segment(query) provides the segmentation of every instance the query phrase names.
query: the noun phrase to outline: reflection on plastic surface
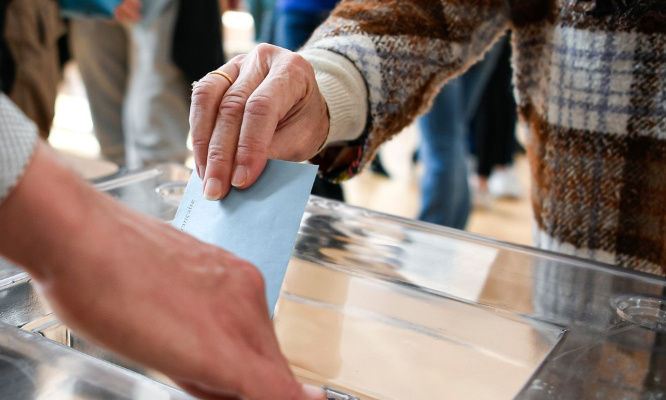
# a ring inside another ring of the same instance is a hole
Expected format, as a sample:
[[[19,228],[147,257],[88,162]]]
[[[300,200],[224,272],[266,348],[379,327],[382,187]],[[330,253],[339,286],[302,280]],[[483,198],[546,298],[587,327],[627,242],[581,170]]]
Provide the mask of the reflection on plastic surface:
[[[133,172],[110,179],[98,182],[95,186],[100,190],[104,191],[117,198],[121,202],[142,213],[167,221],[171,221],[178,207],[180,199],[184,190],[183,183],[187,183],[191,174],[191,170],[181,165],[175,164],[161,164],[156,166]]]
[[[21,279],[21,275],[25,276],[24,272],[20,267],[15,266],[4,258],[0,257],[0,287],[10,283],[19,279]]]
[[[635,291],[656,294],[664,292],[664,280],[588,261],[504,243],[436,226],[376,213],[313,197],[304,217],[275,318],[277,333],[288,358],[300,379],[334,385],[363,399],[432,398],[433,393],[442,398],[613,398],[639,392],[646,399],[666,392],[666,351],[664,338],[620,319],[608,300],[619,293]]]
[[[0,322],[0,391],[2,399],[16,400],[44,398],[55,399],[89,399],[144,400],[193,399],[180,391],[120,368],[73,351],[54,342]]]
[[[515,317],[507,313],[423,292],[417,287],[351,275],[342,271],[294,261],[284,285],[275,320],[276,330],[283,349],[299,377],[309,381],[322,382],[351,391],[364,399],[432,399],[433,393],[438,393],[438,398],[492,399],[511,399],[517,394],[557,342],[563,332],[563,328]]]
[[[314,384],[332,386],[341,393],[365,400],[382,399],[458,398],[575,399],[658,399],[666,397],[666,332],[648,328],[663,317],[666,280],[605,265],[496,241],[463,232],[381,214],[312,196],[302,221],[274,319],[281,346],[299,379]],[[26,278],[4,280],[0,289],[0,320],[67,345],[98,358],[122,365],[123,361],[86,343],[49,316],[51,310],[41,301]],[[178,182],[188,182],[190,169],[166,165],[115,181],[106,187],[118,200],[146,213],[170,222],[177,208]],[[65,376],[75,387],[79,377],[71,377],[70,368],[80,371],[77,366],[52,363],[49,356],[45,360],[30,358],[28,365]],[[20,371],[14,375],[29,388],[47,382],[20,378]],[[137,366],[126,365],[154,379],[161,379]],[[7,344],[5,332],[0,330],[0,348]],[[90,376],[106,371],[90,370]]]
[[[34,287],[30,282],[30,278],[24,275],[23,278],[5,285],[0,288],[0,321],[14,326],[21,327],[34,321],[42,318],[52,312],[49,305],[42,297],[38,295]]]
[[[622,318],[639,326],[659,332],[666,333],[666,298],[633,294],[631,295],[623,295],[613,298],[613,304],[616,308],[618,313]]]
[[[349,394],[333,388],[326,386],[322,386],[322,390],[323,388],[326,394],[327,400],[359,400],[358,397]]]
[[[179,205],[187,187],[187,182],[166,182],[161,184],[156,188],[156,192],[167,202],[177,205]]]

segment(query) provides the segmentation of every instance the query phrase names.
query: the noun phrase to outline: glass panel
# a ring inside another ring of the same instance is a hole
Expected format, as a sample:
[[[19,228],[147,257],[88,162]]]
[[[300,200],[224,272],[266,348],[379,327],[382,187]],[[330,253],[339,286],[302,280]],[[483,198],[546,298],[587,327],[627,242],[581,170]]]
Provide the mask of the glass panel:
[[[299,379],[341,390],[337,398],[349,398],[346,393],[365,399],[476,398],[550,399],[555,398],[661,398],[666,391],[665,280],[588,261],[501,242],[460,231],[390,216],[312,196],[306,209],[274,317],[275,328],[285,353]],[[170,222],[191,172],[183,166],[163,165],[98,182],[98,186],[132,208]],[[49,316],[49,307],[37,297],[27,278],[10,271],[7,279],[0,281],[0,320],[36,332],[99,358],[123,365],[123,361],[86,344]],[[64,365],[36,358],[34,363],[45,363],[52,372]],[[0,336],[10,334],[16,341],[15,332],[0,331]],[[137,366],[139,372],[160,380]]]
[[[304,380],[331,385],[356,394],[363,399],[432,399],[437,392],[437,398],[494,399],[511,399],[518,393],[563,334],[562,328],[517,317],[509,313],[423,292],[418,287],[354,275],[342,270],[319,266],[306,262],[294,262],[290,265],[274,321],[282,348],[298,376]]]
[[[17,329],[10,325],[0,323],[0,391],[2,399],[17,400],[42,398],[57,399],[75,399],[182,400],[193,398],[180,391],[134,373],[71,350],[41,336]]]

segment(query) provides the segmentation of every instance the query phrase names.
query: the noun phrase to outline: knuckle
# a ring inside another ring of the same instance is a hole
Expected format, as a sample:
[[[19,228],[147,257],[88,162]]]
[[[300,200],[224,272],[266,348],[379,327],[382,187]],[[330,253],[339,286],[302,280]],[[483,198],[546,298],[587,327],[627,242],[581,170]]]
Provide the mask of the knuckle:
[[[267,149],[263,143],[256,139],[252,138],[239,143],[236,155],[236,161],[243,164],[252,164],[254,160],[267,158]]]
[[[249,98],[245,107],[247,113],[251,116],[260,117],[267,116],[271,114],[272,107],[274,103],[267,96],[257,93]]]
[[[253,135],[245,135],[239,140],[238,147],[239,152],[255,153],[259,152],[263,153],[265,145],[264,141],[262,141],[260,137],[257,137]]]
[[[301,56],[297,54],[294,54],[291,58],[291,69],[293,70],[306,71],[310,71],[314,72],[314,69],[312,65],[306,59]]]
[[[289,75],[296,75],[301,74],[304,72],[314,71],[314,69],[310,63],[305,58],[300,55],[296,53],[290,53],[285,56],[285,61],[281,65],[282,73]]]
[[[267,57],[271,55],[272,53],[277,47],[273,45],[266,43],[259,43],[255,48],[255,52],[258,57],[261,58]]]
[[[233,155],[231,151],[229,146],[224,146],[217,144],[211,143],[208,148],[208,161],[215,163],[226,163],[233,162]]]
[[[210,141],[208,137],[199,136],[194,134],[194,132],[193,132],[191,140],[192,140],[192,145],[194,148],[203,147],[208,147]]]
[[[227,93],[220,104],[219,108],[219,112],[220,116],[227,116],[238,119],[242,118],[245,111],[246,105],[243,96],[235,93],[231,93],[227,92]]]

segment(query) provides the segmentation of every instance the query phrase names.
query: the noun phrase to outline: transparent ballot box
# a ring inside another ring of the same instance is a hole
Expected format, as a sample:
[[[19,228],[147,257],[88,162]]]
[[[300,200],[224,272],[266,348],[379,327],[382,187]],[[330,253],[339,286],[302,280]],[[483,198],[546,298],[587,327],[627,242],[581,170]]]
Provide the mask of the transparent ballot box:
[[[329,388],[330,399],[657,399],[666,397],[666,307],[665,280],[575,258],[507,243],[412,220],[403,219],[312,196],[302,220],[273,319],[280,345],[298,379]],[[121,368],[124,379],[135,380],[147,398],[179,398],[184,395],[162,376],[88,344],[58,321],[34,290],[28,276],[19,272],[0,281],[1,358],[16,349],[11,343],[43,342],[56,347],[59,355],[69,361],[47,365],[52,372],[58,369],[73,382],[90,380],[90,376],[77,376],[80,371],[111,376]],[[129,206],[168,222],[173,218],[191,171],[177,165],[163,165],[97,183],[99,187]],[[80,369],[87,362],[103,364],[106,368]],[[32,365],[46,364],[32,353]],[[41,379],[33,379],[33,392],[41,383]],[[159,391],[161,397],[150,397],[151,390]],[[77,392],[78,398],[95,398]]]

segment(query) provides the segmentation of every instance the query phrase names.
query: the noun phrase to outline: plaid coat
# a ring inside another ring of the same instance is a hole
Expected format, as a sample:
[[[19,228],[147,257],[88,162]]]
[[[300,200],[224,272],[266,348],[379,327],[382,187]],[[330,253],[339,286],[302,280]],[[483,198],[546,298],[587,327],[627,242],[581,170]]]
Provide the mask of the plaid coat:
[[[305,48],[329,50],[347,57],[366,80],[369,108],[367,128],[358,140],[326,149],[314,162],[320,163],[322,172],[334,181],[347,178],[358,172],[375,154],[379,145],[411,123],[415,117],[426,111],[433,97],[447,80],[472,65],[506,29],[512,28],[514,83],[520,118],[529,128],[527,148],[532,172],[532,202],[535,221],[535,245],[652,274],[666,275],[666,0],[394,0],[344,0],[313,36]]]

